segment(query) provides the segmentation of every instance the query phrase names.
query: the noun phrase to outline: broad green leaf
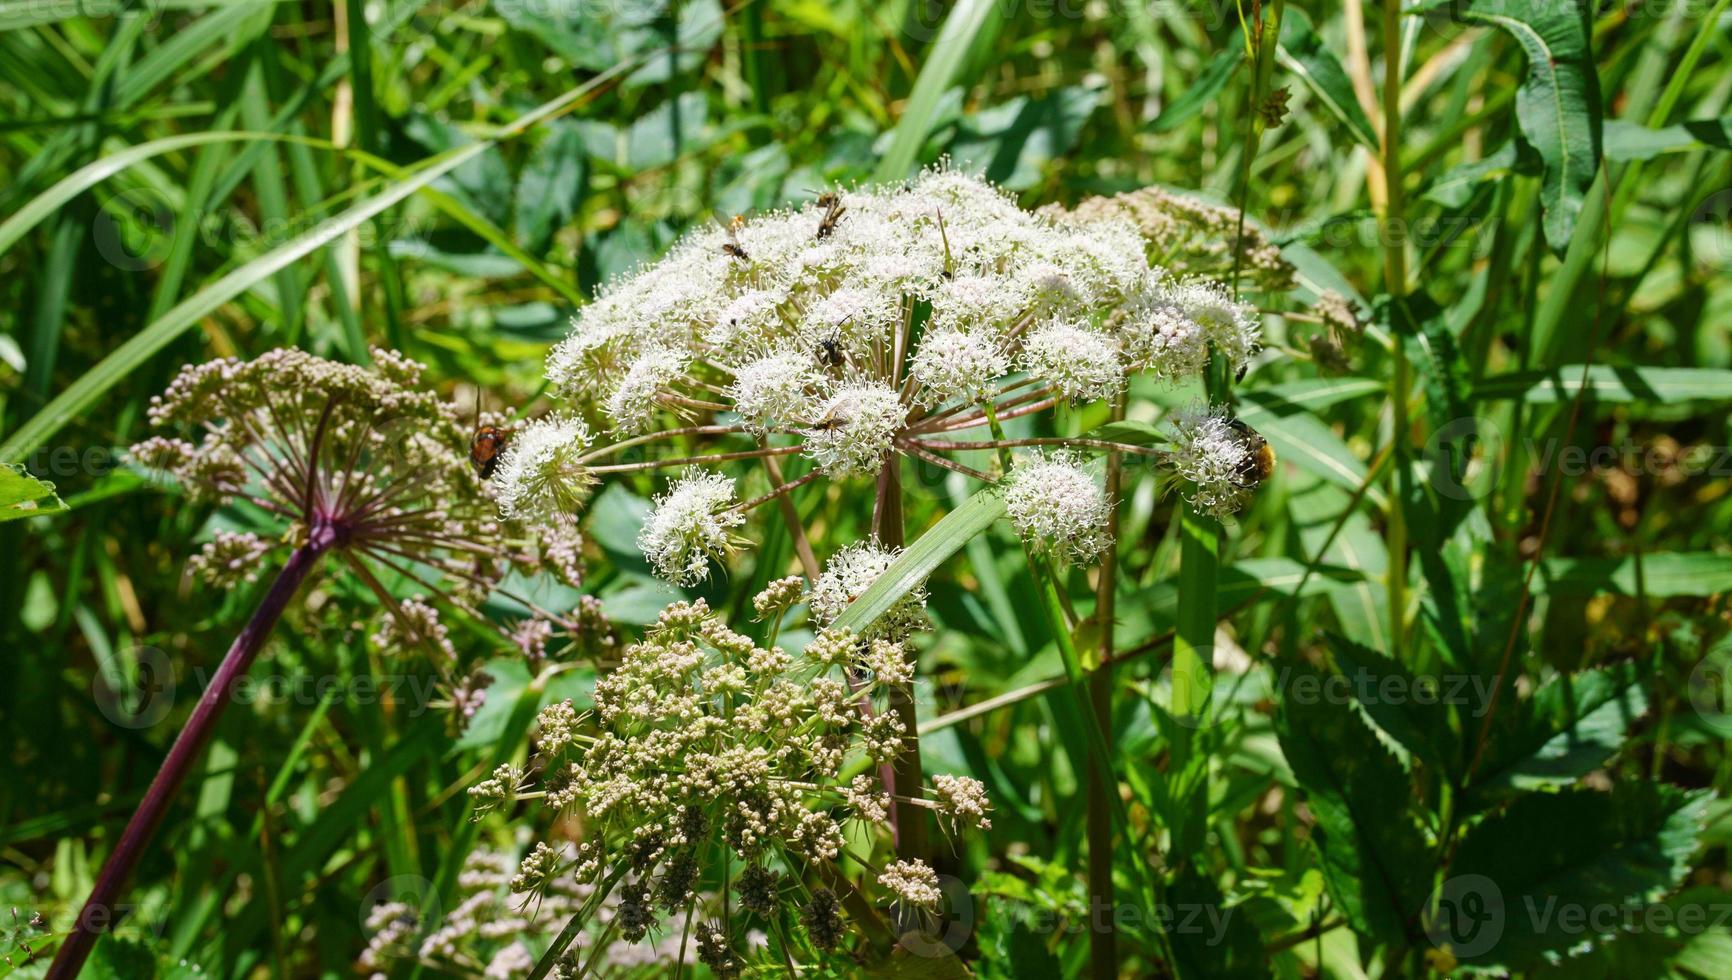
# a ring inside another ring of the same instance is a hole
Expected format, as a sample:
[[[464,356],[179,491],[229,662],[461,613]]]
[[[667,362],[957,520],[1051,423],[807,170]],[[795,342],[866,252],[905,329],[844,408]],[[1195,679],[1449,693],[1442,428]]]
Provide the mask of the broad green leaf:
[[[963,117],[948,152],[960,167],[981,172],[986,178],[1010,190],[1026,190],[1040,182],[1043,166],[1072,149],[1086,121],[1103,102],[1103,90],[1084,86],[1067,86],[1037,97],[1019,97]]]
[[[1241,407],[1239,417],[1265,437],[1275,450],[1279,462],[1286,462],[1348,491],[1355,492],[1366,482],[1366,466],[1329,426],[1315,416],[1307,413],[1280,414],[1248,401]],[[1366,493],[1367,499],[1380,509],[1387,506],[1387,496],[1381,487],[1372,486]]]
[[[1005,514],[1005,505],[1001,495],[995,488],[989,487],[976,492],[963,504],[947,514],[904,550],[866,590],[848,606],[832,625],[862,633],[906,594],[921,586],[940,565]]]
[[[1236,393],[1241,401],[1248,402],[1272,413],[1286,415],[1301,411],[1317,411],[1335,404],[1365,397],[1385,391],[1385,383],[1376,379],[1352,377],[1302,379]]]
[[[1732,555],[1704,552],[1660,552],[1620,558],[1554,558],[1545,560],[1535,584],[1535,592],[1554,596],[1643,595],[1653,598],[1715,596],[1732,590]]]
[[[1500,724],[1493,726],[1480,764],[1475,771],[1466,808],[1471,809],[1502,791],[1566,785],[1607,762],[1621,747],[1631,726],[1647,712],[1647,697],[1635,668],[1627,663],[1553,679],[1540,686],[1528,700],[1516,702],[1512,691],[1506,691],[1497,708]],[[1467,692],[1480,704],[1463,707],[1462,716],[1468,732],[1477,740],[1489,696],[1489,676]]]
[[[1212,876],[1200,872],[1194,863],[1188,863],[1167,892],[1173,915],[1172,921],[1162,924],[1172,944],[1179,978],[1220,978],[1224,980],[1248,980],[1270,977],[1271,972],[1261,936],[1243,909],[1229,905]]]
[[[23,518],[42,516],[66,511],[68,507],[57,495],[53,484],[40,481],[28,475],[19,465],[0,465],[0,523]]]
[[[554,233],[574,214],[578,204],[586,158],[584,134],[578,125],[567,118],[550,123],[548,136],[535,149],[519,175],[515,193],[514,234],[518,245],[532,254],[543,254]]]
[[[1522,137],[1537,151],[1544,164],[1541,194],[1546,242],[1560,253],[1569,243],[1585,197],[1598,172],[1601,150],[1601,99],[1591,43],[1591,29],[1587,6],[1550,0],[1432,0],[1413,9],[1414,14],[1441,11],[1458,22],[1503,30],[1521,46],[1527,58],[1527,70],[1516,94],[1516,114]]]
[[[992,0],[959,0],[951,8],[931,48],[925,54],[923,63],[905,107],[892,132],[890,143],[872,174],[877,181],[894,181],[906,178],[917,163],[917,156],[931,131],[942,97],[953,86],[978,37],[994,34],[1006,8]]]
[[[1480,909],[1480,930],[1469,940],[1456,944],[1456,959],[1475,966],[1522,969],[1546,953],[1566,949],[1615,931],[1624,919],[1604,912],[1646,904],[1676,885],[1687,871],[1700,834],[1711,792],[1686,793],[1673,787],[1644,782],[1620,782],[1608,793],[1579,788],[1556,793],[1531,793],[1470,829],[1462,840],[1441,893],[1440,916],[1472,905]]]
[[[1283,752],[1317,820],[1315,833],[1326,883],[1352,928],[1380,942],[1402,945],[1411,940],[1411,925],[1424,906],[1431,888],[1430,856],[1426,841],[1410,810],[1414,797],[1407,772],[1350,705],[1328,695],[1323,676],[1298,666],[1284,683],[1276,728]]]
[[[1340,676],[1345,681],[1353,697],[1377,727],[1416,758],[1452,772],[1458,756],[1456,739],[1450,729],[1448,704],[1457,703],[1460,692],[1453,690],[1449,678],[1417,677],[1403,665],[1379,651],[1330,631],[1326,638]]]
[[[1237,44],[1229,44],[1210,60],[1199,75],[1183,93],[1166,106],[1160,114],[1145,126],[1146,130],[1157,133],[1169,132],[1198,116],[1209,105],[1215,101],[1244,59],[1244,48]]]
[[[1363,108],[1358,101],[1350,81],[1338,58],[1317,35],[1310,18],[1303,10],[1294,7],[1286,10],[1281,19],[1278,55],[1283,66],[1299,77],[1331,114],[1347,127],[1348,133],[1361,144],[1374,152],[1378,150],[1379,140]]]
[[[1421,196],[1450,209],[1459,209],[1469,204],[1475,191],[1481,184],[1513,174],[1536,174],[1540,172],[1540,162],[1526,144],[1512,139],[1488,157],[1460,165],[1443,174],[1425,188]]]
[[[1691,121],[1655,129],[1627,120],[1607,120],[1604,132],[1604,152],[1608,159],[1620,161],[1649,160],[1665,154],[1708,148],[1732,149],[1732,117]]]
[[[1606,403],[1675,403],[1695,401],[1732,401],[1732,370],[1708,368],[1678,368],[1631,366],[1591,365],[1585,373],[1581,364],[1568,364],[1546,371],[1535,371],[1497,375],[1483,380],[1473,391],[1473,398],[1480,401],[1516,399],[1532,404],[1552,404],[1572,401],[1580,391],[1585,400]]]

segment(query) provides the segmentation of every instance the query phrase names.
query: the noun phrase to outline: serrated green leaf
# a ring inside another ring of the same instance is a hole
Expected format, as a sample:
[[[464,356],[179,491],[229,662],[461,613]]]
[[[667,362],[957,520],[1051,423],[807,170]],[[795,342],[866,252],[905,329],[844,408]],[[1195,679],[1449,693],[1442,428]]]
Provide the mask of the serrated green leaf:
[[[1294,7],[1287,9],[1281,18],[1279,56],[1282,65],[1299,77],[1329,112],[1346,127],[1349,134],[1362,145],[1375,152],[1379,149],[1379,141],[1368,117],[1357,99],[1350,80],[1339,59],[1319,38],[1309,16],[1302,10]]]
[[[1718,595],[1732,590],[1732,556],[1709,552],[1663,552],[1619,558],[1554,558],[1543,561],[1534,589],[1535,593],[1555,596],[1642,595],[1653,598]]]
[[[1276,725],[1281,748],[1317,820],[1315,832],[1326,882],[1352,928],[1383,943],[1404,944],[1411,939],[1411,927],[1431,891],[1430,855],[1424,837],[1411,812],[1413,793],[1407,772],[1350,705],[1323,694],[1325,677],[1300,666],[1284,682]]]
[[[57,495],[53,484],[38,480],[28,475],[20,465],[0,465],[0,523],[18,519],[43,516],[68,510],[67,506]]]
[[[1603,764],[1621,747],[1630,727],[1647,711],[1647,698],[1633,665],[1622,664],[1553,679],[1540,686],[1530,699],[1516,703],[1501,698],[1497,710],[1506,721],[1492,729],[1464,806],[1471,808],[1509,790],[1565,785]],[[1465,726],[1477,737],[1489,699],[1489,678],[1469,691],[1480,703],[1475,710],[1462,710]]]
[[[1432,0],[1413,9],[1413,13],[1443,12],[1458,22],[1501,29],[1519,44],[1527,57],[1527,70],[1516,94],[1516,113],[1521,134],[1544,162],[1541,193],[1546,241],[1559,253],[1569,244],[1587,192],[1598,172],[1601,152],[1601,98],[1591,44],[1591,29],[1586,5],[1545,0]]]
[[[1455,952],[1462,963],[1520,969],[1542,956],[1615,931],[1622,917],[1604,913],[1655,899],[1682,880],[1696,847],[1711,792],[1687,793],[1665,785],[1631,782],[1617,784],[1610,793],[1578,788],[1556,793],[1531,793],[1518,798],[1510,807],[1469,829],[1449,869],[1452,880],[1475,889],[1483,899],[1495,940],[1480,951],[1484,934]]]
[[[1165,930],[1172,944],[1180,978],[1221,978],[1225,980],[1248,980],[1272,976],[1261,936],[1242,908],[1229,906],[1214,880],[1198,872],[1194,864],[1188,864],[1167,891],[1173,917]]]
[[[1452,700],[1447,681],[1434,677],[1421,678],[1381,652],[1330,631],[1325,636],[1337,668],[1349,684],[1354,698],[1375,725],[1415,757],[1452,772],[1459,756],[1457,741],[1450,728],[1448,702]]]

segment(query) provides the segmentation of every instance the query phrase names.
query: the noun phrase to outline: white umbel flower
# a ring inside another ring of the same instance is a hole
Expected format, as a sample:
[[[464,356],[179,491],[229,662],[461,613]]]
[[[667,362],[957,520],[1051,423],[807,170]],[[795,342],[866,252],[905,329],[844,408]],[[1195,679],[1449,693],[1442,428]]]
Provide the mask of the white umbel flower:
[[[1242,485],[1241,476],[1254,449],[1243,432],[1236,428],[1228,415],[1199,406],[1192,406],[1175,413],[1171,421],[1174,438],[1169,462],[1177,476],[1192,485],[1191,500],[1198,510],[1224,521],[1245,506],[1251,497],[1251,488]]]
[[[815,400],[813,393],[821,382],[810,355],[780,351],[750,362],[739,368],[728,393],[734,402],[735,409],[745,423],[759,432],[777,423],[787,424],[810,418],[814,413]]]
[[[685,355],[668,347],[652,347],[633,361],[608,399],[606,408],[616,430],[625,433],[640,432],[647,428],[656,409],[658,396],[670,387],[673,381],[683,374],[687,363]]]
[[[1089,564],[1097,560],[1110,543],[1108,525],[1112,508],[1103,487],[1075,456],[1065,453],[1021,459],[1010,475],[1004,491],[1005,504],[1014,528],[1036,549],[1072,563]]]
[[[983,334],[954,329],[946,329],[925,334],[910,366],[910,373],[919,387],[918,394],[922,404],[931,408],[956,398],[972,402],[990,397],[996,392],[995,379],[1009,371],[1009,362],[995,341]]]
[[[820,469],[833,476],[876,475],[905,421],[907,409],[896,390],[880,382],[867,381],[842,385],[823,406],[806,437],[806,452]]]
[[[591,438],[589,428],[581,419],[555,415],[525,423],[509,440],[493,475],[493,484],[499,504],[506,515],[522,520],[547,521],[580,510],[594,481],[586,466],[579,461]]]
[[[861,595],[869,588],[901,553],[901,549],[887,549],[873,541],[847,546],[830,557],[823,572],[813,584],[809,601],[810,613],[821,627],[833,622]],[[923,587],[908,592],[864,632],[866,636],[899,639],[926,626],[925,607],[926,593]]]
[[[1125,384],[1124,364],[1116,341],[1108,335],[1075,322],[1059,320],[1047,323],[1033,330],[1025,340],[1021,365],[1032,375],[1050,383],[1065,398],[1075,401],[1090,401],[1116,394]]]
[[[745,516],[732,508],[736,501],[734,483],[728,477],[714,473],[702,473],[677,480],[666,493],[656,499],[654,509],[645,521],[637,539],[640,549],[657,573],[676,585],[689,586],[708,576],[710,558],[722,559],[730,549],[729,531],[743,523]]]
[[[1191,321],[1198,325],[1210,345],[1225,358],[1230,369],[1236,370],[1246,365],[1259,346],[1260,330],[1258,315],[1254,307],[1234,300],[1225,286],[1211,280],[1191,279],[1170,288],[1170,299]]]

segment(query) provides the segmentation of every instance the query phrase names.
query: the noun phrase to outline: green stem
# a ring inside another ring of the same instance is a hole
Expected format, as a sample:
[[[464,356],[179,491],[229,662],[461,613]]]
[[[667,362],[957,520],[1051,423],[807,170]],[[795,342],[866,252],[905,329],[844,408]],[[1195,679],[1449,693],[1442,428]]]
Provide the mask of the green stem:
[[[1407,295],[1406,239],[1403,175],[1400,153],[1401,126],[1401,86],[1404,74],[1401,58],[1402,0],[1385,0],[1383,8],[1383,40],[1386,66],[1383,94],[1384,122],[1382,152],[1386,185],[1386,205],[1383,225],[1384,285],[1394,302],[1394,316],[1404,318],[1403,298]],[[1405,507],[1409,468],[1406,452],[1410,426],[1408,412],[1412,383],[1411,368],[1405,346],[1405,330],[1397,329],[1393,346],[1394,373],[1391,390],[1394,462],[1387,527],[1388,562],[1386,584],[1391,656],[1401,659],[1407,599],[1407,531]]]

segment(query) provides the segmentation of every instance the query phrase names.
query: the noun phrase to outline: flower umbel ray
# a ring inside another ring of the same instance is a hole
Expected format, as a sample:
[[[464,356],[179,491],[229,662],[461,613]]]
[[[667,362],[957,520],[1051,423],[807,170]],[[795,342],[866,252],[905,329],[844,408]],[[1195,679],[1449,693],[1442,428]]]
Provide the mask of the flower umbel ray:
[[[140,464],[170,474],[194,502],[209,505],[243,499],[286,524],[282,534],[220,533],[191,564],[210,583],[229,587],[251,579],[277,553],[286,552],[274,581],[228,650],[102,869],[84,908],[111,909],[221,717],[236,683],[248,672],[285,609],[327,555],[337,555],[378,596],[394,623],[384,634],[427,653],[455,692],[465,689],[454,677],[456,656],[430,605],[390,595],[379,574],[388,569],[460,605],[486,593],[512,560],[494,505],[461,450],[466,441],[454,407],[417,387],[422,367],[390,351],[373,350],[371,366],[341,365],[294,349],[277,349],[250,361],[222,359],[186,368],[150,406],[151,422],[181,434],[151,437],[131,449]],[[49,971],[52,978],[77,976],[107,916],[81,914]],[[475,691],[455,700],[475,704]]]

